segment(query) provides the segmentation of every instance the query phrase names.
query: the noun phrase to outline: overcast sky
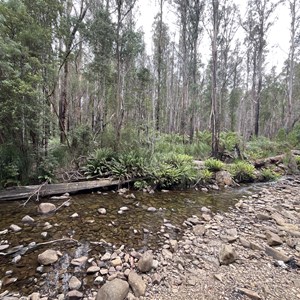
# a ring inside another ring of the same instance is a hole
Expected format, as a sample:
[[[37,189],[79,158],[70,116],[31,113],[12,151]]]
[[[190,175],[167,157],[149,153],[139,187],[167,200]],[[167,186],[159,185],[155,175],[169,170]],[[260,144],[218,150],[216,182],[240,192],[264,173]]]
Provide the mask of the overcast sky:
[[[289,32],[290,20],[288,6],[286,5],[281,5],[277,9],[273,17],[276,18],[274,24],[269,32],[268,39],[268,48],[269,52],[268,57],[268,70],[273,66],[277,66],[277,71],[280,71],[283,65],[283,62],[287,59],[289,46]],[[140,15],[137,22],[138,27],[142,27],[145,34],[145,39],[147,46],[147,52],[151,54],[152,42],[152,26],[155,15],[159,12],[158,0],[143,0],[139,2],[139,11]],[[168,7],[167,0],[164,5],[164,22],[168,23],[171,32],[175,33],[177,28],[175,15]],[[240,8],[242,18],[246,11],[246,0],[235,0],[236,3]],[[209,53],[209,46],[208,43],[206,53],[201,53],[204,57],[208,57]]]

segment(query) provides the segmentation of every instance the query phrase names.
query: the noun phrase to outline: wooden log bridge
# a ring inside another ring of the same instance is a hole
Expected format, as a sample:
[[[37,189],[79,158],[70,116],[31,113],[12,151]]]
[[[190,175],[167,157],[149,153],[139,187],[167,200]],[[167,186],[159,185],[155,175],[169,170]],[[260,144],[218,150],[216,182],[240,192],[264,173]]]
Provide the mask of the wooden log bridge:
[[[38,191],[39,193],[39,197],[44,197],[57,195],[61,195],[65,193],[75,193],[87,191],[95,190],[103,188],[111,188],[116,186],[120,186],[134,181],[134,179],[124,181],[107,179],[102,179],[100,180],[88,181],[65,183],[52,184],[36,185],[14,187],[0,191],[0,201],[19,200],[23,199],[27,199],[31,196]]]

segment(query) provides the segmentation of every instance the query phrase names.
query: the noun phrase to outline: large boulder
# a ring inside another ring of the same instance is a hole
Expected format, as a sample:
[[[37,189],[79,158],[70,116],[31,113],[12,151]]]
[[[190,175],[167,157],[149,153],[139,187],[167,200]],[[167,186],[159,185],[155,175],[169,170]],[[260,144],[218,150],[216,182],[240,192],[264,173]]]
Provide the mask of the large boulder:
[[[99,290],[96,297],[96,300],[123,300],[127,297],[129,290],[129,283],[125,281],[117,278],[104,284]]]
[[[231,174],[229,172],[225,171],[220,171],[218,172],[217,172],[215,176],[216,176],[216,180],[218,185],[221,186],[231,186],[233,184],[233,180]]]
[[[38,262],[43,265],[50,265],[54,263],[58,260],[58,256],[56,251],[51,249],[49,249],[38,255]]]
[[[138,262],[138,268],[141,272],[145,273],[150,271],[153,265],[153,256],[152,251],[146,251],[142,256]]]
[[[41,203],[38,208],[38,212],[42,213],[43,214],[47,214],[55,211],[56,210],[56,206],[54,204],[50,203]]]
[[[129,284],[133,291],[135,296],[138,297],[144,296],[146,291],[146,284],[143,280],[142,277],[135,272],[133,271],[132,270],[129,274],[128,279]]]

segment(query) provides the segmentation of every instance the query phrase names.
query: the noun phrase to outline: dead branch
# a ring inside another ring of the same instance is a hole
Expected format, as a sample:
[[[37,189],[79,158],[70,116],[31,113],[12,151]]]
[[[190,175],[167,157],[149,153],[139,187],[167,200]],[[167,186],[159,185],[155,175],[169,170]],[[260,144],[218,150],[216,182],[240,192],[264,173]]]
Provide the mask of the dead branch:
[[[40,192],[43,187],[47,184],[48,184],[48,180],[46,181],[42,184],[37,187],[31,194],[27,199],[23,205],[24,208],[26,205],[30,200],[31,199],[35,196],[36,196],[36,201],[39,201]]]
[[[60,205],[60,206],[55,209],[55,213],[57,211],[62,207],[66,205],[66,203],[70,202],[70,199],[67,200]]]

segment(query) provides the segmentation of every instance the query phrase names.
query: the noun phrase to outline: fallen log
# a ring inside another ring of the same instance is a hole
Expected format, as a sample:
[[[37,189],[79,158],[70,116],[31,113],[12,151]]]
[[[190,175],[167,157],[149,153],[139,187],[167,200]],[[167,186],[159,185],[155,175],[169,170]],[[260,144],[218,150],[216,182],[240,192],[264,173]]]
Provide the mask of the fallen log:
[[[278,164],[283,162],[283,160],[286,156],[286,154],[280,154],[282,155],[278,155],[271,157],[260,159],[255,160],[253,163],[253,165],[257,168],[261,168],[267,165],[274,164]],[[299,155],[300,157],[300,150],[291,150],[291,154],[294,155]]]
[[[101,180],[87,181],[66,183],[52,184],[47,184],[40,186],[36,185],[15,187],[1,191],[0,192],[0,201],[19,200],[23,199],[27,199],[39,188],[39,196],[44,197],[64,194],[65,193],[75,193],[99,189],[107,187],[112,187],[119,186],[130,183],[135,181],[137,179],[132,179],[124,181],[107,179]]]

